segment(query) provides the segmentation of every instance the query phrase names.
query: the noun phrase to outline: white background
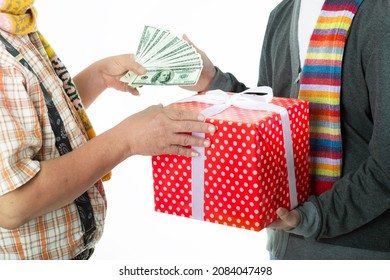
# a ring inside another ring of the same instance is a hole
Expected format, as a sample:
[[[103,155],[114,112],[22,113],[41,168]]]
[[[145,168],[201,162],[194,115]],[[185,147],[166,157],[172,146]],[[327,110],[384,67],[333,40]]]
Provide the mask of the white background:
[[[124,53],[132,53],[136,51],[141,33],[144,25],[151,25],[171,30],[178,35],[185,33],[197,46],[205,51],[214,63],[224,71],[234,73],[236,77],[250,87],[256,85],[260,52],[269,12],[281,1],[277,0],[240,1],[204,0],[191,1],[179,0],[149,0],[145,1],[119,0],[104,1],[100,0],[35,0],[38,11],[38,27],[54,48],[73,76],[90,64],[104,57]],[[108,208],[105,232],[95,251],[94,260],[190,260],[224,261],[245,260],[258,263],[269,258],[265,246],[265,231],[255,232],[154,212],[152,172],[150,157],[137,156],[128,159],[113,170],[113,178],[105,186],[108,199]],[[141,97],[135,97],[125,93],[108,90],[101,95],[88,111],[97,132],[100,133],[113,126],[126,117],[156,103],[168,104],[178,99],[194,94],[177,87],[146,87],[141,88]]]
[[[94,262],[50,262],[20,262],[0,263],[2,274],[11,276],[15,279],[68,279],[76,274],[78,278],[127,279],[118,275],[118,271],[126,265],[131,268],[139,267],[152,268],[164,267],[199,268],[209,269],[213,266],[272,266],[274,273],[267,279],[288,279],[297,275],[302,279],[327,279],[331,276],[347,275],[355,279],[368,279],[374,275],[378,279],[388,279],[387,262],[315,262],[268,262],[268,254],[265,248],[265,232],[255,232],[153,212],[153,187],[150,157],[132,157],[113,170],[113,179],[105,185],[108,198],[108,209],[105,232],[92,258]],[[244,0],[240,1],[218,0],[110,0],[36,0],[39,29],[51,43],[73,76],[93,62],[107,56],[135,52],[144,25],[151,25],[172,30],[179,35],[185,32],[197,46],[205,51],[215,64],[225,71],[232,73],[249,87],[256,85],[260,52],[269,12],[282,0]],[[107,130],[128,116],[156,103],[168,104],[176,100],[194,94],[175,87],[143,87],[141,91],[141,97],[134,97],[128,94],[107,89],[89,109],[89,115],[98,133]],[[244,276],[231,275],[215,277],[219,279],[259,279],[261,275]],[[159,277],[131,276],[131,279],[162,279]],[[187,279],[179,277],[163,277],[169,279]],[[208,273],[202,279],[209,279]],[[202,278],[193,276],[188,279]]]

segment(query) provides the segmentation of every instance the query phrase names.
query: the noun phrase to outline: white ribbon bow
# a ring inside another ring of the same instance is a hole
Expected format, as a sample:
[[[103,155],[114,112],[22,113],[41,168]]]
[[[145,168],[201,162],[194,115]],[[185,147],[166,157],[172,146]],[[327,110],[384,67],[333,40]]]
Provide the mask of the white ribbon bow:
[[[276,107],[280,108],[280,107],[268,103],[272,100],[273,96],[273,90],[269,87],[264,86],[262,87],[258,87],[253,89],[249,89],[240,93],[232,94],[228,94],[221,90],[214,90],[210,91],[203,95],[198,95],[190,97],[183,99],[178,102],[189,102],[193,101],[211,104],[215,105],[200,111],[206,117],[210,117],[215,115],[225,110],[231,106],[252,110],[261,110],[274,111],[272,110],[268,110],[263,108],[259,109],[260,104],[262,106],[266,104],[271,105],[270,108],[276,109]],[[251,95],[247,93],[262,93],[265,95]]]
[[[247,90],[243,92],[235,94],[228,94],[221,90],[216,90],[210,91],[203,95],[197,95],[180,100],[179,102],[191,102],[193,101],[212,104],[214,105],[201,111],[206,118],[213,116],[223,111],[232,106],[250,110],[258,110],[276,112],[281,116],[284,141],[284,145],[286,153],[288,179],[290,194],[290,204],[292,209],[298,205],[297,198],[295,171],[291,133],[289,116],[286,108],[269,103],[273,97],[273,92],[271,88],[263,86]],[[200,147],[192,147],[198,152],[200,156],[192,158],[192,217],[204,221],[204,148]],[[204,138],[206,135],[199,133],[193,133],[194,136]],[[253,95],[248,93],[261,93],[265,95]]]

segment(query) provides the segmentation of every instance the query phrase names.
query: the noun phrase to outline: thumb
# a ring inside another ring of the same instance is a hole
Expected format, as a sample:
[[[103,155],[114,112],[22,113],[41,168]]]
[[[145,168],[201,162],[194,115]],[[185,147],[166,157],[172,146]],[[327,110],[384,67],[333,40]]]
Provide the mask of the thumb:
[[[289,211],[285,208],[278,208],[276,212],[276,213],[280,219],[286,223],[288,225],[292,227],[296,227],[298,225],[300,218],[299,213],[296,211]]]
[[[190,41],[190,40],[186,34],[183,34],[182,39],[183,39],[192,45],[194,44]]]
[[[284,221],[287,219],[288,219],[289,213],[289,211],[285,208],[281,208],[283,207],[279,208],[278,208],[276,212],[279,218]]]
[[[181,37],[186,41],[192,46],[196,49],[197,52],[201,54],[202,51],[192,42],[186,34],[185,34]]]

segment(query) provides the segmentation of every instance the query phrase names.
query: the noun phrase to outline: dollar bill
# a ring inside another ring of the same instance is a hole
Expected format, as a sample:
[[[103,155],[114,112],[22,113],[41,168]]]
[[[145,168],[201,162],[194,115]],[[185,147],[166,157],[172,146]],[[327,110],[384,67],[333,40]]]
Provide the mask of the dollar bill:
[[[147,73],[143,76],[139,76],[130,71],[120,79],[125,82],[134,87],[145,85],[184,85],[188,86],[196,84],[198,80],[203,67],[203,63],[201,57],[194,47],[168,30],[158,28],[151,26],[145,26],[136,52],[136,60],[147,69]]]
[[[195,85],[199,77],[200,73],[199,68],[175,68],[173,69],[169,68],[164,69],[156,69],[148,70],[146,74],[141,76],[137,75],[133,73],[128,76],[129,81],[132,86],[155,85],[167,86],[174,85],[186,86]]]

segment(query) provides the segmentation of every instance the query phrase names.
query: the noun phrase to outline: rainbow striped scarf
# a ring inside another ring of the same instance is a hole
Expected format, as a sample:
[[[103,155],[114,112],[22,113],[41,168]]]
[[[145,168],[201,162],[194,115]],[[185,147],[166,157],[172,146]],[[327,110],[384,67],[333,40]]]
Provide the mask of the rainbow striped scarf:
[[[319,17],[311,38],[307,54],[302,72],[299,98],[308,100],[310,105],[310,166],[311,184],[313,192],[317,195],[332,188],[333,184],[340,178],[342,166],[342,143],[340,121],[340,101],[342,62],[345,44],[353,19],[359,7],[363,0],[326,0],[323,6]]]

